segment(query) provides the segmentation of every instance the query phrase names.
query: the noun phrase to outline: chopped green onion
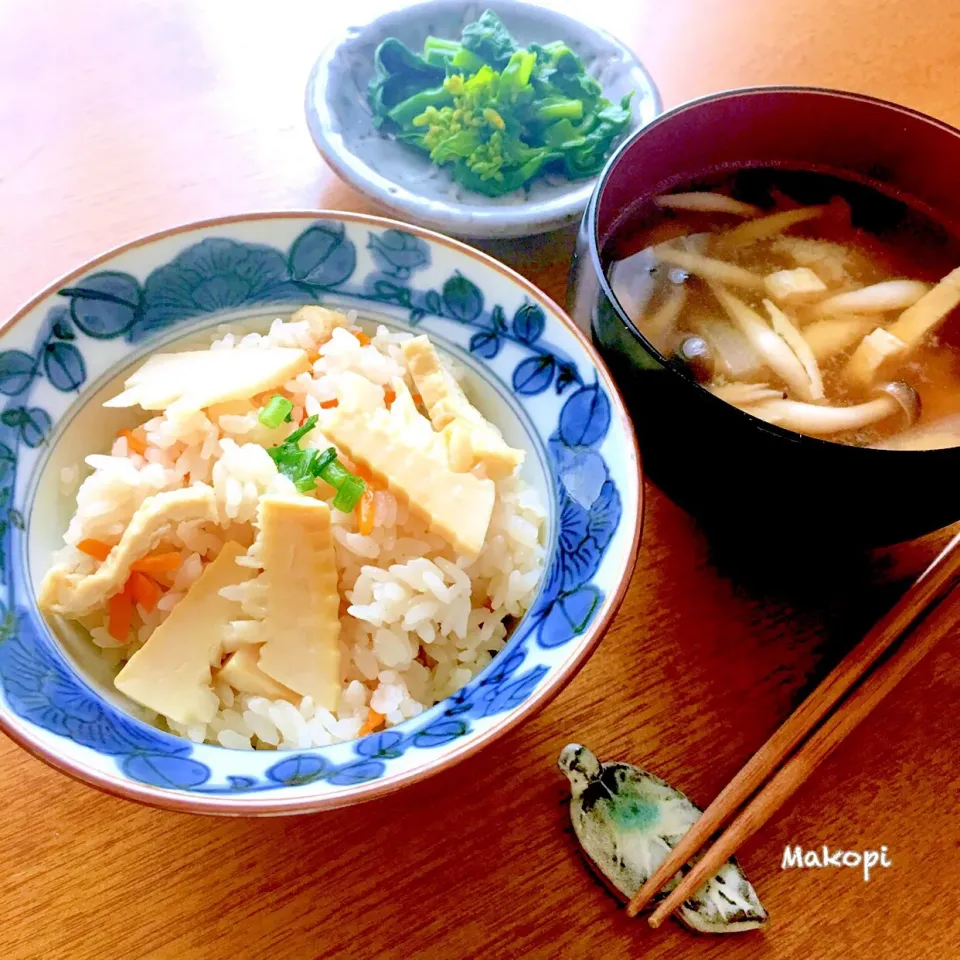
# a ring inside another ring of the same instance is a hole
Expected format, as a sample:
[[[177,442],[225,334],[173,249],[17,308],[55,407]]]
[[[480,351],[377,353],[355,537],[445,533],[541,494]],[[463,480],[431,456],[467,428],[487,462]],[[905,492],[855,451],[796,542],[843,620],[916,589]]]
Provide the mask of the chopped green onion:
[[[284,440],[282,445],[291,444],[296,445],[300,439],[315,428],[319,418],[316,414],[306,420],[299,428],[292,433]]]
[[[312,463],[311,468],[311,472],[315,477],[320,476],[330,463],[336,461],[337,457],[336,451],[334,447],[329,447],[324,453],[320,454]]]
[[[299,449],[299,440],[316,426],[319,417],[314,416],[309,418],[297,429],[290,434],[283,442],[268,449],[268,453],[277,466],[279,472],[290,479],[296,484],[310,478],[310,490],[315,486],[313,470],[320,456],[316,449],[305,451]]]
[[[270,429],[276,429],[282,423],[291,419],[291,413],[293,406],[291,401],[279,395],[274,395],[258,415],[259,422]]]
[[[330,461],[318,472],[318,476],[332,486],[339,488],[349,478],[354,476],[348,471],[335,458]]]
[[[353,511],[365,490],[366,486],[363,480],[358,477],[348,474],[341,484],[333,501],[333,507],[345,513]]]
[[[318,418],[314,416],[310,418],[283,442],[268,449],[269,454],[277,466],[279,472],[292,481],[299,492],[308,493],[316,488],[316,478],[321,478],[337,490],[333,503],[334,508],[346,512],[353,510],[366,487],[362,479],[352,474],[338,462],[336,448],[330,447],[321,453],[316,447],[301,451],[298,445],[300,439],[315,426]]]

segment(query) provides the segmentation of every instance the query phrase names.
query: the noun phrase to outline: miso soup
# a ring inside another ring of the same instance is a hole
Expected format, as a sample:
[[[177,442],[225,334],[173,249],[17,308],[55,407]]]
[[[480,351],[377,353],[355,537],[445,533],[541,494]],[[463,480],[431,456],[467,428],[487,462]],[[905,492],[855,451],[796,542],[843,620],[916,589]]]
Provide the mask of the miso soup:
[[[848,444],[922,450],[960,444],[960,240],[942,225],[916,207],[864,184],[815,172],[760,168],[703,180],[657,198],[605,249],[606,269],[614,293],[641,333],[663,354],[718,397],[770,423],[805,434]]]

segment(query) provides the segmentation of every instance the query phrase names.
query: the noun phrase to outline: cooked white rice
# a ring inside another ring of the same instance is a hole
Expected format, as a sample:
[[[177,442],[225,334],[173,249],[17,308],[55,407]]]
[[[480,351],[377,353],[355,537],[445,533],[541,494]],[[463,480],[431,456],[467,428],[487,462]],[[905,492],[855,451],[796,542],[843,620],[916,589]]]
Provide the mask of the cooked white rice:
[[[504,645],[511,623],[529,607],[544,565],[540,537],[545,515],[539,496],[517,476],[498,481],[494,512],[483,549],[476,558],[462,557],[386,490],[375,492],[375,527],[368,537],[359,533],[356,513],[331,512],[341,595],[341,695],[335,715],[305,698],[298,704],[238,693],[221,681],[215,688],[221,704],[210,724],[183,725],[163,716],[147,718],[188,739],[239,749],[298,749],[356,738],[372,710],[384,716],[387,727],[415,716],[455,691],[484,668]],[[201,481],[213,486],[221,518],[229,518],[230,527],[197,521],[180,522],[166,544],[181,551],[183,561],[168,591],[151,613],[137,606],[137,628],[132,642],[119,643],[107,632],[105,611],[82,620],[105,659],[118,668],[166,618],[226,540],[252,541],[259,497],[266,492],[292,492],[292,483],[280,474],[265,448],[278,441],[275,432],[259,423],[256,413],[240,414],[213,409],[172,420],[166,413],[145,423],[147,449],[143,455],[133,452],[123,436],[115,441],[109,454],[86,457],[92,471],[77,491],[77,508],[55,561],[77,572],[93,572],[97,563],[74,546],[84,538],[116,542],[145,497]],[[296,422],[321,410],[321,404],[336,397],[335,379],[346,370],[359,374],[378,385],[389,385],[393,377],[409,377],[399,344],[410,335],[379,328],[366,346],[344,328],[321,346],[310,323],[275,320],[266,334],[236,335],[221,329],[212,350],[255,349],[261,346],[298,346],[319,355],[311,370],[286,384]],[[256,578],[231,591],[248,615],[256,615],[260,600]],[[65,491],[75,491],[80,471],[67,467],[61,477]],[[315,429],[302,444],[323,449],[332,444]]]

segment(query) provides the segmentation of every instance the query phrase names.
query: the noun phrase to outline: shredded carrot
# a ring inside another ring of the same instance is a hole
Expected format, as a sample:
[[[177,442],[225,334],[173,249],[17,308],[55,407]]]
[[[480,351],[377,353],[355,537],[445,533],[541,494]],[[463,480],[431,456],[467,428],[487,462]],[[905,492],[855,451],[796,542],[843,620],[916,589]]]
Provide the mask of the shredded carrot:
[[[361,331],[359,332],[355,332],[354,335],[359,342],[363,346],[367,345],[371,342],[371,338],[366,334]]]
[[[391,389],[387,388],[384,392],[385,405],[389,409],[392,405],[396,398],[396,393]]]
[[[374,491],[371,486],[367,485],[357,504],[356,508],[358,519],[358,529],[360,534],[364,536],[368,536],[372,533],[374,526],[375,507],[374,498]]]
[[[338,453],[338,458],[343,467],[353,474],[361,478],[368,485],[373,483],[373,476],[370,470],[366,466],[353,461],[343,453]]]
[[[386,717],[369,707],[367,717],[356,736],[361,737],[373,732],[381,726],[385,721]]]
[[[361,478],[368,486],[372,484],[373,480],[372,472],[364,465],[358,464],[349,466],[350,472]],[[343,458],[340,456],[341,462],[343,462]]]
[[[177,552],[158,552],[143,557],[133,563],[129,569],[134,573],[142,573],[152,577],[171,573],[179,568],[182,562],[182,556]]]
[[[124,429],[117,433],[117,438],[125,438],[127,441],[128,449],[132,452],[141,455],[145,454],[147,447],[146,442],[135,434],[132,430]]]
[[[108,604],[108,632],[116,641],[125,642],[128,638],[132,624],[133,612],[133,603],[125,590],[109,598]]]
[[[100,561],[104,561],[111,551],[113,546],[102,541],[94,539],[83,539],[76,544],[77,549],[86,554]]]
[[[130,575],[128,582],[132,591],[134,601],[149,613],[154,610],[164,591],[158,583],[143,573],[135,572]]]
[[[336,399],[321,402],[320,405],[321,409],[330,409],[334,408],[338,406],[338,402],[339,401]]]
[[[423,402],[421,395],[418,393],[413,393],[412,398],[415,404],[422,406]]]

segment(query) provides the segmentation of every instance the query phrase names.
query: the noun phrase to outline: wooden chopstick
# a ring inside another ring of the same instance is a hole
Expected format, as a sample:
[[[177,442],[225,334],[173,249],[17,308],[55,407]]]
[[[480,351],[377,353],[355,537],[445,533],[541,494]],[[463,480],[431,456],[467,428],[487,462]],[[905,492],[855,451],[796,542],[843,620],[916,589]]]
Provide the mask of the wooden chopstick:
[[[736,812],[739,808],[816,726],[901,634],[909,628],[935,601],[948,593],[960,575],[960,533],[957,533],[890,610],[828,675],[765,743],[715,799],[658,868],[636,893],[627,907],[628,915],[635,916],[656,894]]]
[[[858,687],[779,771],[731,824],[648,919],[650,926],[657,927],[707,880],[717,872],[723,863],[777,811],[807,779],[812,772],[879,703],[960,621],[960,587],[955,587],[907,636],[899,648]]]

